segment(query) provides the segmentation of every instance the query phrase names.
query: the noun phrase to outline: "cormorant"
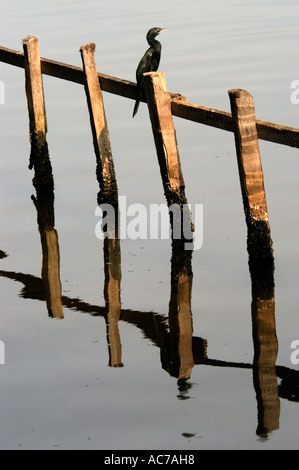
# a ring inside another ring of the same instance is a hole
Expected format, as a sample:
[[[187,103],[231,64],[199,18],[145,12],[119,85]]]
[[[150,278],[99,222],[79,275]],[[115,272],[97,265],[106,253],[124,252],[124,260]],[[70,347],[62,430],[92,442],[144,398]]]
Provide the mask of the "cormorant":
[[[134,117],[138,110],[139,105],[142,92],[141,84],[144,73],[157,71],[160,62],[161,52],[162,47],[160,42],[154,38],[158,35],[164,31],[168,31],[168,28],[164,28],[154,27],[149,30],[146,37],[147,41],[150,46],[140,61],[136,71],[136,77],[138,92],[137,99],[134,108],[132,117]]]

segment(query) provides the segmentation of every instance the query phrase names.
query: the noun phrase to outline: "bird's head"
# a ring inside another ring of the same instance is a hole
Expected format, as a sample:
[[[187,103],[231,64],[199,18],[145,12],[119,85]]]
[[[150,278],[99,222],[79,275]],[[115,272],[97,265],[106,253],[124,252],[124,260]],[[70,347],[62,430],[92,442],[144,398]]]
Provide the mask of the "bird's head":
[[[147,34],[147,38],[148,42],[149,42],[155,38],[158,35],[162,32],[168,30],[168,28],[164,28],[154,27],[149,30]]]

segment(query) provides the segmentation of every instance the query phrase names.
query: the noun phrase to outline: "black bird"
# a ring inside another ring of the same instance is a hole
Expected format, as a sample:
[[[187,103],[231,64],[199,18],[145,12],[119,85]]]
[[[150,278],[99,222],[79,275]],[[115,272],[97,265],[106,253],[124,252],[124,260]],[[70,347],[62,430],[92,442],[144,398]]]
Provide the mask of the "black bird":
[[[134,108],[132,117],[134,117],[138,110],[142,92],[142,79],[144,73],[157,71],[160,62],[161,52],[162,47],[160,42],[154,38],[158,35],[164,31],[168,31],[168,27],[163,29],[158,27],[154,27],[148,31],[146,38],[148,43],[150,46],[140,61],[136,71],[137,90],[137,99]]]

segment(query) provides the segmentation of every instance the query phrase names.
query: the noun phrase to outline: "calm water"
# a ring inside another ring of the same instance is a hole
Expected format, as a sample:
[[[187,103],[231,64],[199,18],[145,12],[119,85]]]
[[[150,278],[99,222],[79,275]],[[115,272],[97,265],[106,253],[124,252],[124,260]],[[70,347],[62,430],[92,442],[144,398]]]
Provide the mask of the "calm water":
[[[105,263],[103,244],[95,235],[98,184],[95,177],[95,161],[84,87],[44,76],[48,131],[47,137],[55,182],[55,225],[60,255],[63,319],[50,319],[41,283],[43,252],[35,208],[31,199],[33,174],[28,168],[29,152],[28,119],[23,70],[0,63],[0,78],[5,85],[5,104],[0,105],[1,127],[1,161],[0,182],[1,250],[9,256],[0,259],[1,281],[1,339],[5,346],[5,365],[0,365],[1,449],[299,449],[298,427],[299,407],[298,386],[299,366],[291,362],[291,342],[299,338],[298,302],[298,245],[299,227],[297,211],[299,159],[298,150],[265,142],[260,143],[275,260],[275,301],[268,305],[274,339],[274,306],[278,352],[267,370],[253,370],[254,345],[252,330],[252,293],[246,246],[246,229],[239,183],[233,135],[176,118],[175,123],[188,202],[204,206],[204,243],[201,249],[193,253],[190,277],[184,279],[183,317],[184,334],[177,338],[173,302],[177,288],[171,265],[171,245],[169,240],[122,240],[109,263],[116,262],[120,292],[121,311],[119,322],[108,329],[105,287],[111,265]],[[160,69],[165,73],[168,89],[185,95],[191,102],[229,111],[228,88],[246,88],[254,97],[257,118],[298,128],[298,105],[291,104],[291,81],[299,79],[297,48],[299,37],[297,0],[221,1],[108,1],[1,1],[0,5],[2,22],[0,45],[22,51],[22,38],[30,34],[39,38],[41,56],[81,66],[79,47],[89,42],[97,43],[96,56],[98,71],[134,81],[136,66],[146,47],[145,34],[151,26],[169,27],[169,31],[161,37],[163,48]],[[120,194],[126,196],[128,203],[163,203],[164,197],[148,113],[144,103],[132,121],[133,101],[104,93],[104,98]],[[188,368],[192,376],[186,383],[179,380]]]

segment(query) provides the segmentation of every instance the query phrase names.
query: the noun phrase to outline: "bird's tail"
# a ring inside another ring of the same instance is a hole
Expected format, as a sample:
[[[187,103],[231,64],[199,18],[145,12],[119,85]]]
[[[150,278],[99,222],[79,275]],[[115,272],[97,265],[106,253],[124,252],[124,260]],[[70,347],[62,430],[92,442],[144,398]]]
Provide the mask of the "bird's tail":
[[[133,119],[136,114],[138,110],[140,102],[140,99],[138,98],[135,103],[132,118],[133,116]]]
[[[136,114],[138,110],[141,98],[141,91],[140,87],[138,87],[138,91],[136,101],[135,103],[132,118],[133,116],[133,119]]]

